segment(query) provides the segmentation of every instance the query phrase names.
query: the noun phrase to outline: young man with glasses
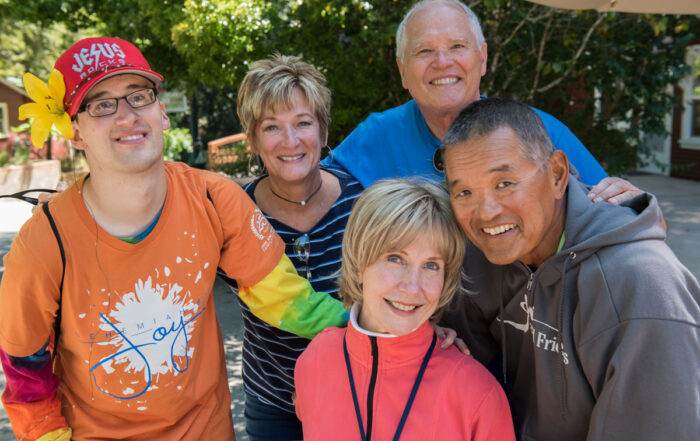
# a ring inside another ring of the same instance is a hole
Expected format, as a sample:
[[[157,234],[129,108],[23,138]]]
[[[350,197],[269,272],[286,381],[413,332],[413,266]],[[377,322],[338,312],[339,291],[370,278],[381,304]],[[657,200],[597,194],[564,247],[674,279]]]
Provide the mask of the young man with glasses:
[[[212,288],[216,272],[238,281],[242,299],[258,317],[280,328],[309,338],[328,326],[344,325],[347,315],[340,302],[314,292],[284,254],[284,246],[260,211],[236,183],[215,174],[162,160],[163,131],[171,125],[156,91],[162,79],[130,42],[113,38],[96,38],[79,41],[60,57],[54,68],[63,75],[60,84],[49,81],[52,96],[65,87],[61,104],[72,120],[74,147],[85,151],[91,174],[55,197],[24,225],[4,260],[5,272],[0,289],[0,355],[7,382],[2,401],[18,438],[28,440],[141,439],[158,440],[235,440],[229,407],[230,400],[221,335],[214,311]]]

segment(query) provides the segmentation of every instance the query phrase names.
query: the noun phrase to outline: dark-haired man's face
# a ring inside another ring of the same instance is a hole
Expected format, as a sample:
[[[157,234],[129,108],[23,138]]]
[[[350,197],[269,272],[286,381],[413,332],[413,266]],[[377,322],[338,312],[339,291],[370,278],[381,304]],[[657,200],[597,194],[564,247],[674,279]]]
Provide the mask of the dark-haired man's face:
[[[501,265],[519,260],[528,265],[538,266],[555,252],[563,226],[564,210],[561,201],[565,193],[568,176],[568,164],[565,154],[560,151],[554,153],[545,167],[523,158],[519,139],[513,130],[508,127],[502,127],[487,135],[473,138],[462,144],[449,147],[445,153],[446,172],[451,201],[456,217],[467,236],[485,255],[490,262]]]

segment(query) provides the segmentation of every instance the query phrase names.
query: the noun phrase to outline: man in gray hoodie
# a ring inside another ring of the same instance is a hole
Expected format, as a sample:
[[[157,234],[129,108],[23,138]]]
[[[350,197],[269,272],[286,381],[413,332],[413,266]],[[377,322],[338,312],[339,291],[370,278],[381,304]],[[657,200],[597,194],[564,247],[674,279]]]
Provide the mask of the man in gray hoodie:
[[[461,112],[442,140],[447,182],[453,209],[470,242],[464,265],[469,293],[460,296],[442,322],[458,331],[478,360],[488,364],[501,349],[503,373],[510,397],[517,437],[523,440],[700,440],[700,288],[697,281],[667,246],[656,197],[644,193],[621,206],[592,203],[586,196],[587,188],[570,175],[566,154],[554,149],[538,116],[528,106],[511,100],[491,98],[477,101]]]

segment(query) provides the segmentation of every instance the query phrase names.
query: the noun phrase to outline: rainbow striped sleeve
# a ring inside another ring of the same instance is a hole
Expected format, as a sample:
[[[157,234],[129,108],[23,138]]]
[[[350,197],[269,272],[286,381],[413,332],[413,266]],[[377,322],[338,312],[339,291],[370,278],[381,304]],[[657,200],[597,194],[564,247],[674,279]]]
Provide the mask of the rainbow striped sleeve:
[[[71,441],[72,433],[72,429],[68,428],[63,428],[46,434],[36,440],[37,441]]]
[[[331,326],[342,327],[347,326],[348,312],[340,301],[323,292],[314,291],[308,280],[298,275],[291,261],[286,255],[283,255],[278,264],[263,280],[250,287],[239,286],[239,296],[255,315],[266,322],[285,331],[310,339],[326,328]]]
[[[57,395],[58,379],[53,372],[51,356],[47,344],[36,353],[26,357],[13,357],[0,349],[0,359],[5,374],[6,386],[2,396],[2,404],[10,420],[15,436],[19,439],[45,441],[70,441],[71,431],[61,413],[61,401]]]

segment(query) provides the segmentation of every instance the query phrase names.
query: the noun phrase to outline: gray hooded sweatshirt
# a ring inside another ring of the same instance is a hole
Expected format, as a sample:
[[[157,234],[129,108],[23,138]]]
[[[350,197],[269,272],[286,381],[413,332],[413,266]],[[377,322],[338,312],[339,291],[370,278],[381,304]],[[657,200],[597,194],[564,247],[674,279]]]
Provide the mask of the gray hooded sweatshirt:
[[[459,295],[443,318],[443,324],[456,329],[478,360],[486,364],[501,350],[517,437],[522,440],[555,441],[598,440],[700,441],[700,288],[696,279],[679,261],[665,243],[665,234],[660,225],[661,213],[655,197],[645,194],[630,201],[624,206],[589,202],[584,185],[572,178],[567,191],[567,206],[564,247],[534,271],[520,262],[502,266],[491,264],[473,244],[469,245],[464,267],[469,281],[466,287],[471,293]]]

